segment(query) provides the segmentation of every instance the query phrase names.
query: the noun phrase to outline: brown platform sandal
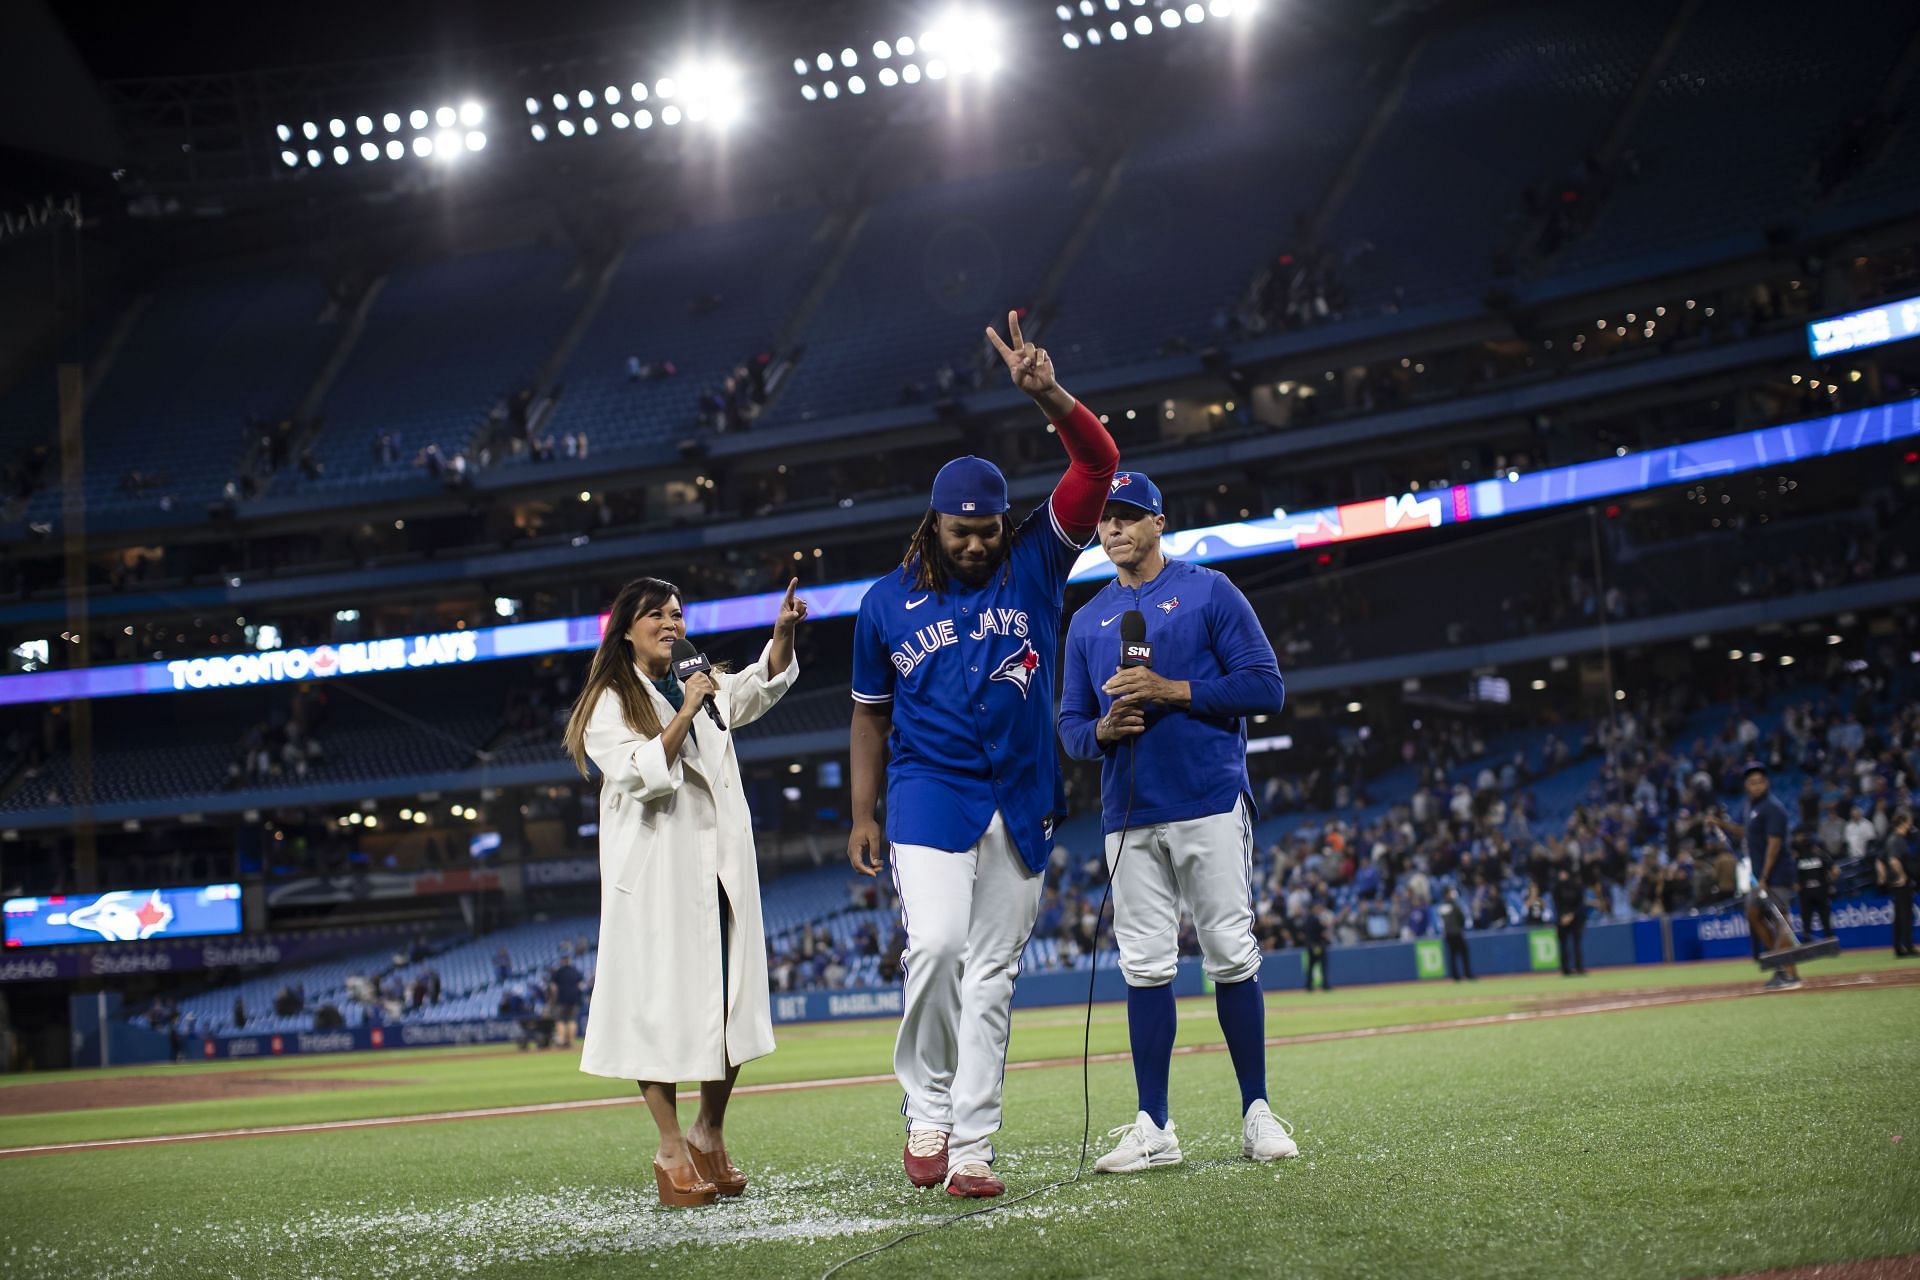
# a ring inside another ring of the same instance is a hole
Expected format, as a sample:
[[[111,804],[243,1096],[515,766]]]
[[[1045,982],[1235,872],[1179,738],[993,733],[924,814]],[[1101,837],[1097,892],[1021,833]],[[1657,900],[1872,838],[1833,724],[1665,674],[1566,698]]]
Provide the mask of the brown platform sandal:
[[[731,1197],[743,1194],[748,1182],[746,1175],[732,1163],[725,1153],[724,1147],[714,1152],[703,1151],[688,1140],[687,1147],[695,1167],[701,1177],[715,1186],[719,1195]]]
[[[670,1170],[664,1167],[656,1160],[653,1165],[661,1204],[672,1207],[695,1207],[712,1204],[719,1194],[718,1188],[703,1176],[698,1167]]]

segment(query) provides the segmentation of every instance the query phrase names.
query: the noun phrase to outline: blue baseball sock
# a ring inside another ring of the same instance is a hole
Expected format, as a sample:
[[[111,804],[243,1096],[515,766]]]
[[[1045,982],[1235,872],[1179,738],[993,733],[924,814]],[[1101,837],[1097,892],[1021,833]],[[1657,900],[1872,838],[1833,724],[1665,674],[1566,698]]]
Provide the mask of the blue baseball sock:
[[[1263,998],[1257,976],[1237,983],[1216,983],[1216,1003],[1219,1022],[1225,1037],[1240,1089],[1243,1113],[1253,1102],[1266,1098],[1265,1023]]]
[[[1171,1055],[1176,1033],[1177,1013],[1171,984],[1148,987],[1127,986],[1129,1036],[1138,1097],[1138,1108],[1164,1129],[1168,1122],[1168,1085]]]

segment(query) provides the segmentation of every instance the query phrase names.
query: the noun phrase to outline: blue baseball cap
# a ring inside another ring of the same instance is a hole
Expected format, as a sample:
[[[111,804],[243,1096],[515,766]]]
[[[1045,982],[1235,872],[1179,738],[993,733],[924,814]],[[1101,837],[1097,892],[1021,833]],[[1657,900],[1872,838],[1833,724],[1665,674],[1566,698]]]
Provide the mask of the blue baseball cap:
[[[930,505],[935,512],[954,516],[995,515],[1005,513],[1010,506],[1006,479],[998,467],[986,459],[969,455],[951,460],[939,470],[933,484]]]
[[[1164,514],[1160,491],[1145,473],[1134,471],[1121,471],[1116,473],[1110,483],[1108,501],[1134,505],[1157,517]]]

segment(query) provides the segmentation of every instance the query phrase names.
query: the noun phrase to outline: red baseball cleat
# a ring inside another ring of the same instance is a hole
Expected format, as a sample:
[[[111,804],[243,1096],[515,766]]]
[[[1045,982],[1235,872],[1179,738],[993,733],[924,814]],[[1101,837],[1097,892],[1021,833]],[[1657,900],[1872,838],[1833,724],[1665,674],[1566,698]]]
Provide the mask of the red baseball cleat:
[[[1004,1183],[994,1175],[989,1167],[981,1162],[971,1161],[955,1169],[947,1181],[947,1191],[949,1195],[968,1198],[992,1198],[1004,1194],[1005,1188]]]
[[[909,1179],[917,1188],[926,1188],[938,1185],[946,1179],[948,1168],[948,1134],[936,1130],[911,1131],[903,1153],[904,1168]]]

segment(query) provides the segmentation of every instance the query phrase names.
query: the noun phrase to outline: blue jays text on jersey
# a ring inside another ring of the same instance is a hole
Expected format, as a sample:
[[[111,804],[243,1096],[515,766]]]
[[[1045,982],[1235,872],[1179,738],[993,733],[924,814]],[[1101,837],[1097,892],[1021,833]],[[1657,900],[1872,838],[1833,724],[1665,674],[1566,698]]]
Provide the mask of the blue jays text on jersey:
[[[1043,870],[1050,851],[1052,821],[1065,813],[1054,722],[1055,666],[1067,575],[1081,548],[1060,526],[1048,501],[1026,518],[1016,530],[1007,560],[978,589],[954,582],[944,595],[911,586],[912,573],[892,572],[874,584],[862,601],[855,632],[853,696],[857,702],[892,706],[886,809],[888,841],[958,851],[973,847],[999,809],[1027,867]]]

